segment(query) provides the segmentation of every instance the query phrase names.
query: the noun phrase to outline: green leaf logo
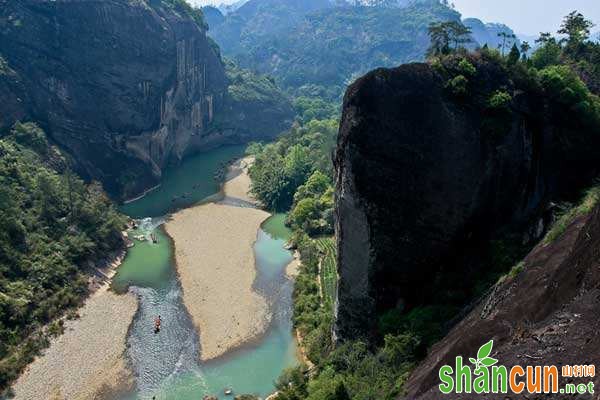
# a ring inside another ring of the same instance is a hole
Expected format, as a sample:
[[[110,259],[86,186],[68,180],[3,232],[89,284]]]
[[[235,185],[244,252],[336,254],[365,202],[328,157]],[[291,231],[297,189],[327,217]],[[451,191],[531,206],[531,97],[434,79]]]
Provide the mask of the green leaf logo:
[[[491,352],[493,347],[493,340],[490,340],[490,341],[480,347],[476,357],[480,360],[481,360],[485,358],[490,355]]]
[[[475,365],[475,370],[476,372],[482,368],[486,368],[496,364],[498,360],[488,356],[491,354],[493,346],[493,340],[491,340],[480,347],[477,354],[477,359],[469,358],[470,362]]]

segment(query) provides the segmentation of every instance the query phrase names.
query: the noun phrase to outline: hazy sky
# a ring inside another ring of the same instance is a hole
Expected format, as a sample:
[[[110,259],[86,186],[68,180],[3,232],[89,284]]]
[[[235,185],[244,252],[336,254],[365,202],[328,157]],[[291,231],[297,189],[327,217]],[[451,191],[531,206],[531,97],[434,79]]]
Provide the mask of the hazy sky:
[[[518,33],[532,35],[536,35],[540,32],[545,31],[555,32],[559,27],[563,16],[574,10],[582,12],[587,18],[592,20],[596,25],[600,25],[600,0],[450,0],[463,15],[463,17],[476,17],[481,19],[485,22],[501,22],[506,24]],[[231,3],[236,0],[188,0],[197,5]],[[593,30],[597,31],[600,27],[596,26]]]
[[[600,24],[600,0],[450,0],[463,15],[463,17],[476,17],[488,22],[501,22],[506,24],[518,33],[533,35],[547,31],[554,32],[558,30],[562,17],[574,10],[577,10],[593,21],[596,25]],[[594,30],[598,29],[597,25]]]

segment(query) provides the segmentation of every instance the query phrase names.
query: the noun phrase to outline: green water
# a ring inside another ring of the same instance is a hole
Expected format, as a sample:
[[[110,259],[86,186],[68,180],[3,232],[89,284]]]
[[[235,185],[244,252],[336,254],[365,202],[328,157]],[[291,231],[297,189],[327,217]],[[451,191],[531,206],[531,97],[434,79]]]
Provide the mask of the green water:
[[[292,232],[286,225],[285,227],[285,221],[287,217],[287,213],[276,213],[270,217],[262,224],[261,228],[271,236],[276,239],[282,239],[286,241],[290,239]]]
[[[135,218],[156,217],[164,215],[174,210],[188,207],[216,193],[219,189],[219,182],[215,179],[214,175],[224,164],[233,159],[241,157],[244,153],[245,146],[238,145],[234,146],[226,146],[210,151],[202,153],[186,159],[177,167],[168,168],[164,173],[160,186],[148,193],[143,197],[135,201],[122,205],[120,209],[125,214]]]
[[[136,391],[120,400],[162,399],[177,400],[197,400],[206,395],[216,395],[220,400],[233,398],[223,394],[224,388],[231,388],[235,394],[255,394],[264,398],[274,390],[274,382],[283,369],[297,364],[297,349],[292,333],[291,310],[293,283],[285,277],[285,269],[293,256],[284,247],[290,231],[283,225],[286,216],[282,214],[269,218],[258,233],[254,249],[258,274],[254,287],[270,301],[273,317],[272,322],[264,337],[213,362],[199,363],[198,335],[182,302],[180,285],[174,270],[172,240],[161,230],[162,219],[148,218],[139,221],[139,228],[129,236],[156,234],[157,242],[136,240],[113,281],[113,288],[120,291],[130,288],[138,297],[140,305],[129,332],[127,342],[127,356],[136,377]],[[216,169],[222,160],[229,159],[231,152],[216,151],[218,156],[210,152],[199,156],[210,160],[192,160],[181,168],[192,168],[184,172],[174,171],[166,176],[161,189],[179,190],[189,184],[191,177],[195,176],[195,185],[205,191],[196,197],[200,200],[212,194],[208,188],[218,189],[211,170],[202,173],[207,182],[201,183],[193,170],[202,166]],[[170,201],[171,193],[156,191],[144,198],[123,207],[123,211],[130,210],[135,217],[164,215],[177,207]],[[152,334],[152,322],[156,315],[162,315],[163,325],[160,335]],[[156,199],[157,205],[148,199]],[[177,184],[167,181],[172,178]]]
[[[223,395],[223,388],[232,388],[235,394],[254,394],[265,398],[274,391],[273,382],[282,370],[294,365],[296,361],[297,350],[289,328],[285,326],[274,327],[267,337],[255,348],[248,349],[222,362],[218,362],[202,366],[196,370],[182,374],[164,382],[157,395],[157,399],[178,400],[199,400],[205,395],[217,395],[220,399],[231,398]]]
[[[173,271],[171,261],[172,253],[170,239],[164,232],[162,228],[151,227],[143,227],[130,231],[129,234],[135,245],[129,249],[126,257],[121,265],[112,281],[111,287],[118,293],[125,292],[132,285],[143,287],[161,288],[170,278]],[[157,239],[157,243],[153,243],[149,236],[153,232]],[[147,239],[142,241],[134,238],[139,235],[143,235]]]

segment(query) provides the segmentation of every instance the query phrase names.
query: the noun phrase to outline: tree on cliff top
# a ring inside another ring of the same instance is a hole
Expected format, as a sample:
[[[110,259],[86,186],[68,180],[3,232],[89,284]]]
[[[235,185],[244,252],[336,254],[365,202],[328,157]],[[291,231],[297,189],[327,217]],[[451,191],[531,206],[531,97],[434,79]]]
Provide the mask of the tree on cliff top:
[[[465,44],[470,42],[471,40],[469,36],[471,33],[471,29],[459,22],[455,21],[444,21],[446,22],[431,23],[428,30],[430,36],[431,44],[427,52],[428,56],[434,56],[444,54],[449,54],[451,51],[460,49]]]
[[[590,30],[594,25],[591,21],[586,19],[582,14],[576,11],[574,11],[565,17],[558,33],[561,34],[567,35],[567,38],[562,40],[567,42],[567,47],[575,46],[589,39],[590,35]]]

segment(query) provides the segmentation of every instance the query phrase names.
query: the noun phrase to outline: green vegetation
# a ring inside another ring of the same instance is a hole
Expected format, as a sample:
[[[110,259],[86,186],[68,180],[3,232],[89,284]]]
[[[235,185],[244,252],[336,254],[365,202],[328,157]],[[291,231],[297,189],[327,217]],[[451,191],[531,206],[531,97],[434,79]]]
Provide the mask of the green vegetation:
[[[386,335],[383,344],[376,352],[372,352],[364,342],[348,342],[335,348],[319,366],[319,374],[309,381],[301,367],[285,371],[278,380],[276,386],[279,391],[278,400],[296,400],[305,399],[316,400],[329,399],[333,400],[364,399],[372,400],[391,399],[401,394],[403,385],[410,371],[414,366],[415,359],[411,356],[419,345],[418,339],[410,335]]]
[[[163,4],[177,11],[177,12],[185,14],[192,18],[199,27],[204,30],[208,30],[208,25],[205,20],[202,10],[191,5],[185,0],[158,0]],[[157,0],[152,0],[153,3]]]
[[[54,146],[49,145],[43,131],[32,123],[17,123],[8,136],[0,140],[0,390],[7,386],[47,343],[47,335],[58,335],[63,328],[60,322],[51,323],[45,332],[43,326],[60,317],[68,310],[80,305],[88,291],[85,265],[90,261],[106,257],[106,253],[122,246],[121,232],[126,222],[116,211],[97,183],[86,185],[70,171],[68,162]]]
[[[226,61],[226,71],[229,82],[228,92],[230,97],[235,101],[240,103],[247,102],[259,102],[274,101],[274,93],[278,93],[279,90],[272,78],[255,74],[248,70],[242,69],[238,67],[231,61]]]
[[[274,76],[280,85],[295,95],[313,98],[317,96],[330,100],[339,101],[346,85],[368,71],[378,67],[392,67],[406,62],[422,60],[428,43],[427,30],[430,23],[438,21],[460,21],[460,14],[437,0],[421,0],[404,7],[391,7],[378,1],[355,6],[348,2],[311,1],[303,2],[282,0],[272,1],[264,0],[261,7],[245,7],[225,17],[225,21],[211,28],[212,35],[218,41],[225,55],[233,58],[241,66]],[[314,117],[300,114],[305,123]],[[314,92],[314,85],[320,88],[319,93]]]
[[[7,75],[13,73],[13,72],[4,58],[0,55],[0,75]]]
[[[331,237],[320,237],[319,222],[330,198],[323,199],[331,184],[329,159],[310,163],[316,154],[293,147],[307,143],[302,135],[315,131],[307,128],[316,121],[309,121],[313,114],[307,113],[297,104],[311,104],[322,107],[328,103],[304,100],[296,102],[300,123],[278,142],[268,146],[254,145],[251,149],[260,161],[252,173],[254,194],[270,207],[292,208],[287,220],[294,231],[292,240],[300,251],[302,262],[294,293],[294,325],[302,335],[307,356],[316,365],[308,372],[304,366],[285,371],[277,383],[280,400],[313,399],[391,399],[401,393],[403,384],[415,363],[426,354],[426,350],[443,336],[450,322],[465,305],[487,292],[493,284],[504,279],[512,279],[524,270],[523,257],[531,246],[523,244],[521,235],[508,235],[488,241],[479,250],[485,260],[487,268],[474,271],[468,280],[451,272],[435,279],[435,296],[421,304],[401,304],[378,315],[378,339],[370,347],[359,341],[334,346],[331,342],[332,315],[330,305],[335,295],[335,251]],[[578,17],[572,14],[565,20],[565,25],[584,27],[575,30],[564,40],[558,41],[549,35],[542,35],[540,48],[529,57],[529,44],[516,45],[508,33],[500,38],[501,51],[485,47],[470,53],[462,47],[464,34],[442,36],[429,62],[446,83],[446,94],[457,106],[478,109],[482,118],[481,134],[495,146],[510,129],[517,96],[528,95],[536,99],[544,99],[547,108],[543,117],[558,127],[565,150],[575,141],[594,139],[593,135],[600,131],[600,100],[594,93],[595,83],[599,82],[597,65],[599,44],[586,41],[585,23],[569,24],[568,19]],[[600,189],[596,187],[588,192],[581,204],[561,214],[545,239],[548,243],[558,237],[575,217],[591,210],[600,197]],[[268,183],[280,182],[269,190]],[[295,174],[285,168],[294,165]],[[291,154],[296,162],[286,161]]]
[[[269,209],[279,211],[291,210],[290,219],[292,225],[310,227],[314,232],[326,233],[332,230],[331,222],[332,198],[331,181],[332,168],[330,160],[330,155],[333,148],[337,131],[337,120],[313,120],[305,124],[295,124],[288,132],[275,142],[267,145],[255,144],[249,146],[248,151],[256,156],[256,161],[249,171],[252,182],[251,192]]]
[[[333,307],[336,295],[337,285],[337,259],[334,238],[321,238],[316,240],[317,247],[322,254],[320,268],[320,281],[323,299],[324,304],[328,307]]]
[[[333,309],[324,304],[319,287],[319,265],[322,261],[322,256],[314,240],[302,232],[297,232],[295,239],[294,239],[302,260],[302,264],[294,288],[294,301],[293,320],[294,326],[303,338],[302,343],[310,360],[317,363],[326,358],[332,347],[331,338],[331,333],[333,318]]]
[[[469,35],[472,33],[470,28],[466,27],[459,21],[443,21],[430,24],[428,30],[431,42],[428,52],[428,56],[435,56],[448,54],[459,49],[471,41]]]
[[[291,102],[287,95],[279,89],[272,78],[264,75],[257,74],[249,70],[240,68],[227,58],[224,62],[228,84],[227,91],[223,99],[223,107],[215,115],[210,127],[216,131],[232,130],[248,135],[255,135],[259,134],[265,137],[275,136],[289,126],[289,120],[293,118],[293,110]]]
[[[299,117],[300,122],[305,123],[315,120],[320,120],[335,119],[338,114],[339,116],[339,106],[332,102],[323,100],[321,97],[316,97],[298,96],[294,102],[294,107],[296,112]]]
[[[579,216],[589,213],[598,203],[600,199],[600,186],[595,186],[586,191],[586,192],[579,204],[575,205],[565,204],[560,207],[560,210],[557,214],[554,222],[552,226],[548,231],[543,241],[546,244],[551,243],[563,234],[569,225]]]

